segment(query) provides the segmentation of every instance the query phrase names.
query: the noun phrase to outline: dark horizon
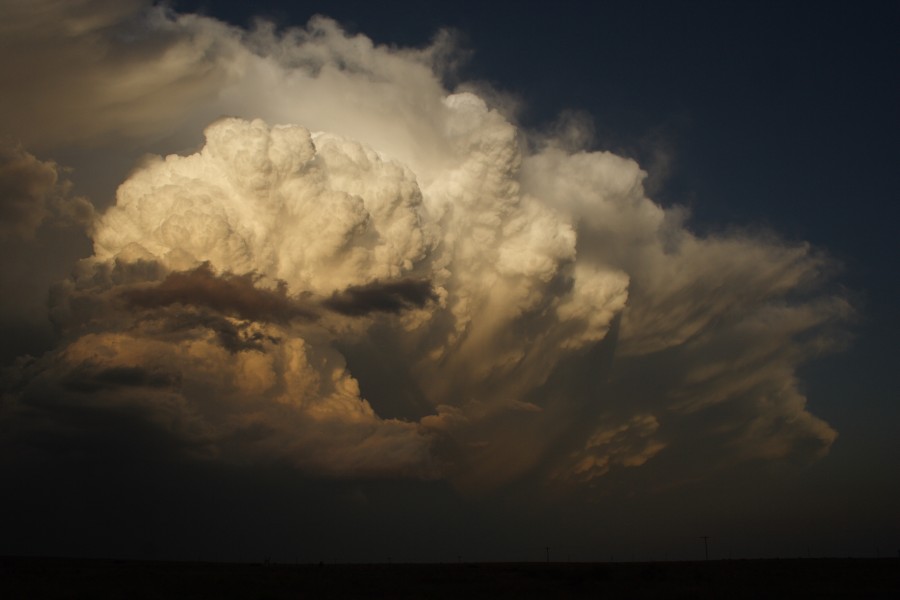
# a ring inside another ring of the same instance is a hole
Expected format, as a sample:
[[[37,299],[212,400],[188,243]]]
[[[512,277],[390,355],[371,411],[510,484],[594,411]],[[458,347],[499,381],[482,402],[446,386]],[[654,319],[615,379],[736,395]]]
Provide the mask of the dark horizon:
[[[214,594],[222,599],[258,595],[270,598],[289,598],[301,593],[323,597],[422,596],[441,598],[475,597],[500,598],[596,597],[603,594],[641,598],[686,594],[696,598],[734,597],[809,598],[828,596],[875,598],[888,597],[900,589],[895,561],[833,559],[623,564],[540,564],[316,565],[246,564],[242,565],[139,563],[123,561],[48,561],[9,560],[0,558],[0,567],[5,575],[0,590],[16,593],[27,592],[30,598],[69,597],[73,592],[103,594],[140,590],[145,598],[184,598]]]

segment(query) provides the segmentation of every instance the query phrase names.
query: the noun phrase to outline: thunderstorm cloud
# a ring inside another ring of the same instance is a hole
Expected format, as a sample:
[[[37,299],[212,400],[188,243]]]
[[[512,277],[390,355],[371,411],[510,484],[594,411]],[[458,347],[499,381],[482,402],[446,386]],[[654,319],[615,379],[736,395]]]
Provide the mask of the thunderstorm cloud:
[[[633,160],[572,145],[589,131],[539,137],[519,128],[505,111],[472,91],[446,90],[441,78],[449,37],[423,49],[385,48],[320,16],[303,28],[280,30],[261,21],[251,31],[141,3],[41,1],[42,11],[6,6],[2,24],[5,50],[28,58],[0,66],[3,81],[24,81],[0,106],[0,125],[36,152],[82,141],[102,148],[166,148],[164,155],[143,156],[120,184],[111,205],[101,207],[88,229],[94,251],[51,291],[50,317],[58,333],[56,346],[37,357],[23,356],[3,374],[2,419],[20,421],[20,439],[65,428],[67,436],[90,435],[100,416],[138,420],[197,460],[285,462],[326,476],[444,478],[465,489],[482,489],[527,477],[564,486],[598,486],[614,470],[646,469],[665,457],[674,466],[700,455],[707,471],[750,459],[817,458],[827,453],[838,433],[807,410],[797,367],[835,345],[851,309],[844,299],[825,290],[832,261],[806,244],[742,233],[703,236],[692,233],[684,210],[657,205],[645,192],[646,172]],[[5,227],[26,235],[38,228],[60,193],[57,168],[16,146],[3,150],[0,180]],[[52,53],[43,42],[50,36],[60,41]]]

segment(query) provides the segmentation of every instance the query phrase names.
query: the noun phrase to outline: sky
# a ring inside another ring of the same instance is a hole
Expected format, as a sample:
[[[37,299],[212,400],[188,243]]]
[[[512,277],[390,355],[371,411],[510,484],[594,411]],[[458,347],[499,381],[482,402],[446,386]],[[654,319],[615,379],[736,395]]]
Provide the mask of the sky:
[[[707,535],[712,558],[896,555],[900,546],[896,371],[897,242],[898,10],[893,4],[558,2],[525,10],[517,3],[205,2],[3,0],[0,8],[0,200],[0,478],[3,482],[0,554],[166,559],[331,562],[544,560],[626,560],[702,559]]]

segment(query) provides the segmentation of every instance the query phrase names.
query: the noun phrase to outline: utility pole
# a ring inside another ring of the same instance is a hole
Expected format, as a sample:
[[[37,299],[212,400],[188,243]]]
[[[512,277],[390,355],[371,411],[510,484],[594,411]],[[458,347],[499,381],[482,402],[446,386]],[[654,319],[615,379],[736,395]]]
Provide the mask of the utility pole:
[[[708,548],[708,544],[709,536],[700,536],[700,538],[698,538],[704,540],[705,556],[705,560],[708,561],[709,559]]]
[[[545,546],[546,556],[546,562],[549,563],[550,561],[550,549],[548,545],[546,548]]]

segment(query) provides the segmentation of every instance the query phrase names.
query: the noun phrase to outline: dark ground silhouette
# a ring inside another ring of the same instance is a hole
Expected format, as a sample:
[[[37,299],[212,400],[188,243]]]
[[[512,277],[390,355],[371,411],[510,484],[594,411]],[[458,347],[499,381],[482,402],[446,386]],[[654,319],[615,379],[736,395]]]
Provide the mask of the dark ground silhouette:
[[[0,597],[37,599],[52,598],[132,599],[211,598],[287,599],[292,598],[581,598],[900,598],[900,559],[810,559],[635,563],[523,563],[339,565],[245,564],[29,558],[1,558],[0,563]]]

